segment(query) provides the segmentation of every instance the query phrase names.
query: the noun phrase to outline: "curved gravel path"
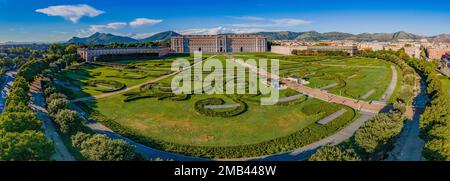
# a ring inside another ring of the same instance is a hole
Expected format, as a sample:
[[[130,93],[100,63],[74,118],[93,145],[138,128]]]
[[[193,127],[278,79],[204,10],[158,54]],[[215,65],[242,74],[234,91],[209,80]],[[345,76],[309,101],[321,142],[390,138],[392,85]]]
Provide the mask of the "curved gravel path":
[[[382,96],[383,97],[379,100],[386,103],[390,98],[394,92],[395,89],[397,84],[398,78],[397,70],[396,70],[395,66],[391,65],[392,74],[392,78],[390,84],[389,83],[388,87]]]
[[[57,131],[55,126],[50,118],[46,109],[45,108],[45,102],[41,87],[41,83],[40,79],[36,79],[32,84],[30,88],[31,100],[30,106],[32,110],[36,112],[39,119],[43,121],[43,128],[45,132],[46,137],[52,140],[54,144],[55,148],[55,153],[52,157],[53,160],[60,161],[75,161],[75,159],[68,150],[64,144],[61,137]]]
[[[420,117],[422,113],[423,115],[424,108],[429,100],[426,94],[426,88],[425,84],[422,79],[420,86],[419,93],[416,97],[413,103],[416,108],[412,120],[406,121],[403,129],[399,137],[394,145],[394,149],[389,153],[388,160],[393,161],[423,161],[424,159],[422,153],[424,145],[424,141],[419,137],[420,131]]]

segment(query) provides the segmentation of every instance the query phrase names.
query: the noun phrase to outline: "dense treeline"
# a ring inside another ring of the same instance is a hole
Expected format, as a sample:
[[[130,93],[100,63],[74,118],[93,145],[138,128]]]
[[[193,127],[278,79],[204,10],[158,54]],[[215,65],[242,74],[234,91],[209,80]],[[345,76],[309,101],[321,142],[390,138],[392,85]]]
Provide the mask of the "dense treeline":
[[[447,92],[443,89],[442,84],[437,75],[439,74],[436,70],[436,66],[433,62],[429,62],[423,59],[412,58],[407,56],[402,56],[402,59],[421,73],[426,80],[427,86],[427,93],[431,101],[427,106],[424,113],[421,116],[420,120],[421,132],[421,136],[426,142],[423,154],[428,160],[450,160],[450,100]]]
[[[423,153],[424,157],[430,160],[450,160],[450,136],[449,132],[450,124],[450,102],[448,94],[443,88],[440,80],[437,75],[439,74],[436,70],[436,64],[429,62],[425,59],[412,58],[406,55],[403,49],[396,52],[390,52],[390,54],[402,60],[420,73],[426,81],[427,87],[427,93],[431,101],[430,101],[420,119],[421,132],[421,136],[426,142]]]
[[[341,146],[325,146],[317,151],[316,153],[309,158],[309,161],[360,161],[361,159],[359,155],[352,149],[345,148]]]
[[[334,51],[316,50],[293,50],[292,53],[293,55],[306,56],[349,56],[350,54],[350,53],[343,51]]]
[[[66,54],[62,56],[61,60],[54,62],[54,66],[50,65],[44,71],[43,78],[41,82],[46,102],[47,102],[47,109],[51,118],[56,125],[59,131],[63,137],[68,138],[69,146],[70,150],[75,151],[76,155],[80,155],[81,159],[85,160],[108,161],[132,160],[138,158],[135,152],[135,147],[122,140],[113,140],[104,135],[95,134],[83,124],[83,119],[79,113],[69,108],[70,103],[66,95],[53,84],[53,79],[54,75],[75,62],[75,59],[65,59],[72,57]]]
[[[4,113],[0,117],[0,160],[50,160],[51,155],[54,153],[53,143],[45,137],[43,130],[41,129],[42,121],[37,118],[37,115],[28,106],[30,102],[30,98],[28,94],[29,88],[29,84],[37,74],[41,65],[45,65],[49,60],[45,59],[43,60],[34,60],[29,62],[22,66],[18,71],[23,73],[17,75],[6,102]],[[26,70],[30,71],[24,77]]]

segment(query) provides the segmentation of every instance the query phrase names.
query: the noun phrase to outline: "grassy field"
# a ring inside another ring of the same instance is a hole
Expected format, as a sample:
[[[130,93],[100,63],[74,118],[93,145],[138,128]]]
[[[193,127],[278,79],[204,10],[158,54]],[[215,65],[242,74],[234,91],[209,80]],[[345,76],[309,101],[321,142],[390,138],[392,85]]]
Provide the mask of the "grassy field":
[[[154,99],[146,99],[130,102],[125,104],[121,102],[124,96],[116,96],[104,99],[100,99],[94,106],[98,111],[126,127],[148,136],[170,142],[193,145],[218,145],[222,146],[237,145],[256,143],[287,135],[303,128],[326,116],[322,114],[308,116],[301,112],[303,107],[310,104],[326,104],[336,111],[344,107],[327,103],[314,99],[309,100],[301,104],[290,106],[260,106],[259,104],[248,102],[248,111],[241,115],[229,118],[209,117],[199,114],[194,109],[194,103],[198,100],[209,97],[209,95],[194,95],[190,100],[179,102],[175,102],[168,100],[161,101]],[[225,98],[229,103],[233,101],[224,96],[216,95],[215,97]]]
[[[236,58],[240,58],[245,60],[263,58],[280,60],[280,74],[282,77],[297,76],[304,78],[310,82],[307,86],[314,88],[320,88],[334,84],[338,85],[325,90],[329,92],[347,97],[363,100],[379,100],[385,91],[392,77],[392,73],[390,68],[391,64],[387,62],[374,59],[360,58],[336,57],[313,57],[287,56],[275,54],[261,53],[252,53],[254,54],[237,55]],[[376,91],[365,98],[365,94],[372,91]]]
[[[177,101],[166,99],[160,100],[154,97],[125,102],[127,96],[122,94],[101,99],[87,103],[90,107],[125,127],[142,135],[163,141],[189,145],[210,146],[229,146],[254,144],[289,135],[312,125],[316,125],[315,122],[341,109],[350,109],[343,106],[328,103],[315,99],[309,98],[303,102],[290,105],[283,105],[261,106],[259,100],[263,95],[246,95],[240,99],[247,104],[247,110],[239,115],[225,118],[205,116],[196,111],[194,107],[197,101],[214,97],[223,99],[224,104],[236,104],[236,96],[216,95],[192,95],[187,100]],[[236,54],[236,58],[246,59],[257,58],[280,58],[280,72],[282,76],[299,76],[304,77],[312,83],[306,86],[318,88],[335,83],[339,86],[326,90],[333,93],[354,98],[358,98],[370,91],[375,92],[364,100],[374,100],[379,99],[389,83],[391,77],[390,64],[379,60],[342,57],[310,57],[288,56],[266,53],[257,53],[253,54]],[[97,89],[86,84],[86,82],[94,80],[105,80],[116,81],[124,84],[128,87],[142,83],[170,73],[170,65],[178,57],[172,57],[167,59],[145,60],[128,60],[109,62],[99,65],[85,65],[62,72],[59,79],[63,80],[79,91],[75,93],[75,97],[102,94]],[[317,114],[304,114],[304,108],[310,108],[317,104],[329,108],[327,112],[321,112]],[[280,91],[280,98],[288,97],[299,93],[287,88]],[[157,82],[163,86],[171,84],[172,77]],[[227,55],[214,56],[222,63],[226,62]],[[130,92],[149,91],[155,91],[142,88]],[[192,62],[192,56],[184,55],[183,58],[187,58]],[[209,74],[204,72],[201,76],[204,78]],[[216,111],[230,111],[228,108]],[[194,77],[193,82],[197,81]]]
[[[444,92],[448,93],[447,94],[447,97],[450,98],[450,79],[448,77],[441,74],[438,74],[439,79],[441,80],[442,86],[444,90]]]

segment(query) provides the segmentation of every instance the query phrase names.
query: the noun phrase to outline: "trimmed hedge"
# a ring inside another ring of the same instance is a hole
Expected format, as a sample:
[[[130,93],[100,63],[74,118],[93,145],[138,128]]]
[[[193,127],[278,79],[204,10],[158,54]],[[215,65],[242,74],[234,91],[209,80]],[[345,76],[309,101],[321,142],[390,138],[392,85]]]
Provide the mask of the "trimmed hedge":
[[[91,119],[101,123],[119,134],[145,145],[158,149],[166,151],[179,153],[191,156],[215,158],[234,158],[253,157],[274,154],[282,152],[286,152],[312,143],[316,141],[327,137],[340,130],[347,125],[352,122],[356,115],[355,110],[347,107],[348,111],[333,121],[325,125],[313,124],[303,129],[286,136],[281,137],[255,144],[235,146],[204,146],[186,145],[168,142],[142,135],[129,128],[123,126],[113,120],[106,117],[100,113],[93,110],[88,106],[81,102],[76,103],[91,114]]]
[[[89,86],[94,87],[95,87],[97,91],[104,92],[104,93],[117,91],[125,88],[126,86],[126,85],[120,82],[112,80],[90,80],[85,83]],[[113,86],[111,87],[100,87],[99,85],[103,84],[106,86]]]
[[[212,105],[220,105],[224,104],[224,100],[220,98],[208,98],[206,99],[200,100],[196,102],[194,107],[197,112],[203,115],[213,117],[231,117],[239,115],[243,113],[247,110],[247,105],[245,102],[238,99],[234,99],[232,100],[236,102],[241,106],[239,106],[232,110],[219,112],[212,109],[205,108],[205,106]]]

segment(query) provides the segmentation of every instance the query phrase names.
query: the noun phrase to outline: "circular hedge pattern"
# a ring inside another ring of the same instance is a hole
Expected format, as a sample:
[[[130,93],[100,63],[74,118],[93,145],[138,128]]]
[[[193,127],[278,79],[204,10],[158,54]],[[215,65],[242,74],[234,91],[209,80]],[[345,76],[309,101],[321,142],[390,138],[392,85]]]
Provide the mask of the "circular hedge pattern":
[[[209,98],[201,100],[200,100],[195,103],[195,110],[199,113],[207,116],[214,117],[231,117],[239,115],[243,113],[247,110],[247,104],[244,102],[238,99],[234,99],[232,100],[236,102],[241,106],[239,106],[232,110],[226,111],[221,111],[221,112],[213,110],[214,109],[205,108],[205,106],[212,105],[222,105],[226,102],[223,99],[219,98]]]
[[[120,90],[125,88],[126,86],[126,85],[120,82],[112,80],[90,80],[86,82],[87,85],[91,87],[95,87],[96,92],[97,91],[104,92],[112,92]]]

